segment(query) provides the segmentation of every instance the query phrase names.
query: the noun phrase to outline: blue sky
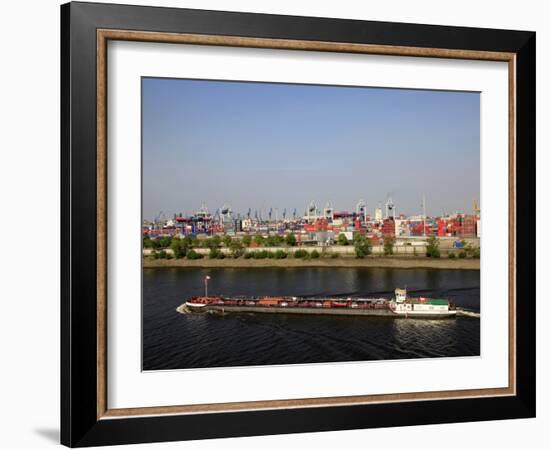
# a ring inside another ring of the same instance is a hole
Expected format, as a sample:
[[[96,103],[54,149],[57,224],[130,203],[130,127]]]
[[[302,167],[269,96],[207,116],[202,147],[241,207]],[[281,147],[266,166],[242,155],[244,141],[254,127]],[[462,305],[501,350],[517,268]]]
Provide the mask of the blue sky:
[[[330,200],[336,211],[351,210],[360,198],[366,200],[369,212],[391,195],[399,213],[416,214],[421,213],[421,198],[425,193],[428,215],[471,210],[473,197],[479,201],[480,183],[480,93],[241,82],[143,78],[143,218],[152,219],[162,210],[168,217],[174,213],[190,214],[205,203],[212,212],[227,202],[235,212],[262,210],[265,218],[270,208],[302,213],[309,202],[314,199],[321,209]]]

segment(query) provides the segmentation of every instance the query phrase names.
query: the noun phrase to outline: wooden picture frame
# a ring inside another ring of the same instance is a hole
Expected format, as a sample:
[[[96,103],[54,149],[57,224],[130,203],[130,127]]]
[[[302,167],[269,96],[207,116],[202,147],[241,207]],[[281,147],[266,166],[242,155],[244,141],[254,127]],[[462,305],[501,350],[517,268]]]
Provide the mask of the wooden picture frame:
[[[529,32],[390,23],[86,3],[69,3],[61,7],[61,106],[62,178],[61,281],[62,301],[61,324],[62,386],[61,442],[69,446],[84,446],[302,432],[530,417],[535,416],[535,235],[534,231],[535,193],[535,33]],[[509,277],[509,383],[507,388],[262,401],[258,402],[218,403],[197,406],[181,405],[127,409],[109,409],[107,402],[107,372],[106,353],[107,331],[106,282],[107,266],[106,183],[107,177],[106,56],[108,40],[116,40],[352,53],[506,61],[509,68]]]

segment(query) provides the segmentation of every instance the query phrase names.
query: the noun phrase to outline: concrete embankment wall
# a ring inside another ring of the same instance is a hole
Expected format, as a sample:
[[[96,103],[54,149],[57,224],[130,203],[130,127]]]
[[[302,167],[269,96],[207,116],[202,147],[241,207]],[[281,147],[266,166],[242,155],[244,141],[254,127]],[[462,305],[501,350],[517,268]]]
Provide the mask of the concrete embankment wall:
[[[407,256],[393,256],[389,257],[379,256],[373,256],[361,259],[350,256],[335,258],[310,258],[306,259],[290,257],[285,259],[257,259],[235,258],[215,259],[205,258],[196,260],[182,259],[155,259],[143,258],[143,268],[169,268],[182,267],[205,268],[271,268],[275,267],[288,268],[309,268],[313,267],[320,268],[381,268],[404,269],[440,269],[463,270],[480,270],[480,259],[464,259],[434,258]]]

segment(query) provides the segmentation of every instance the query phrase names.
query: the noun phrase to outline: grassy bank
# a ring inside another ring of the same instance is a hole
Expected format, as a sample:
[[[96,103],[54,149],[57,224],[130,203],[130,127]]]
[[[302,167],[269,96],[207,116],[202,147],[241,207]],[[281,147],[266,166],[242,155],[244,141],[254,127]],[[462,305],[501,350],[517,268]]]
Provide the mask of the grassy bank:
[[[221,268],[247,268],[280,267],[288,268],[299,267],[332,267],[336,268],[353,267],[394,268],[402,268],[409,269],[416,268],[439,269],[455,269],[480,270],[480,259],[459,259],[416,257],[394,257],[368,257],[360,259],[351,257],[310,259],[299,259],[295,258],[283,259],[222,259],[198,259],[194,260],[184,259],[155,259],[143,258],[143,268],[178,267]]]

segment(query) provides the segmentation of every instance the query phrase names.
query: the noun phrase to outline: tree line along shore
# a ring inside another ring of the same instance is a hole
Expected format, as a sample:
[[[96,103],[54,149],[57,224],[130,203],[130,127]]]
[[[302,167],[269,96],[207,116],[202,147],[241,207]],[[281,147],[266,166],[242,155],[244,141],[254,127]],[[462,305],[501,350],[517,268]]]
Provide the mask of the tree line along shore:
[[[441,250],[439,240],[434,236],[428,238],[424,245],[419,246],[405,245],[396,245],[395,239],[386,236],[381,245],[373,246],[368,238],[358,234],[349,242],[343,234],[337,238],[337,245],[322,247],[313,247],[299,246],[295,236],[289,235],[252,236],[246,235],[240,238],[229,236],[215,236],[201,239],[186,237],[161,237],[152,239],[146,236],[143,239],[144,267],[267,267],[272,266],[289,267],[411,267],[479,269],[480,248],[463,241],[461,248]]]

